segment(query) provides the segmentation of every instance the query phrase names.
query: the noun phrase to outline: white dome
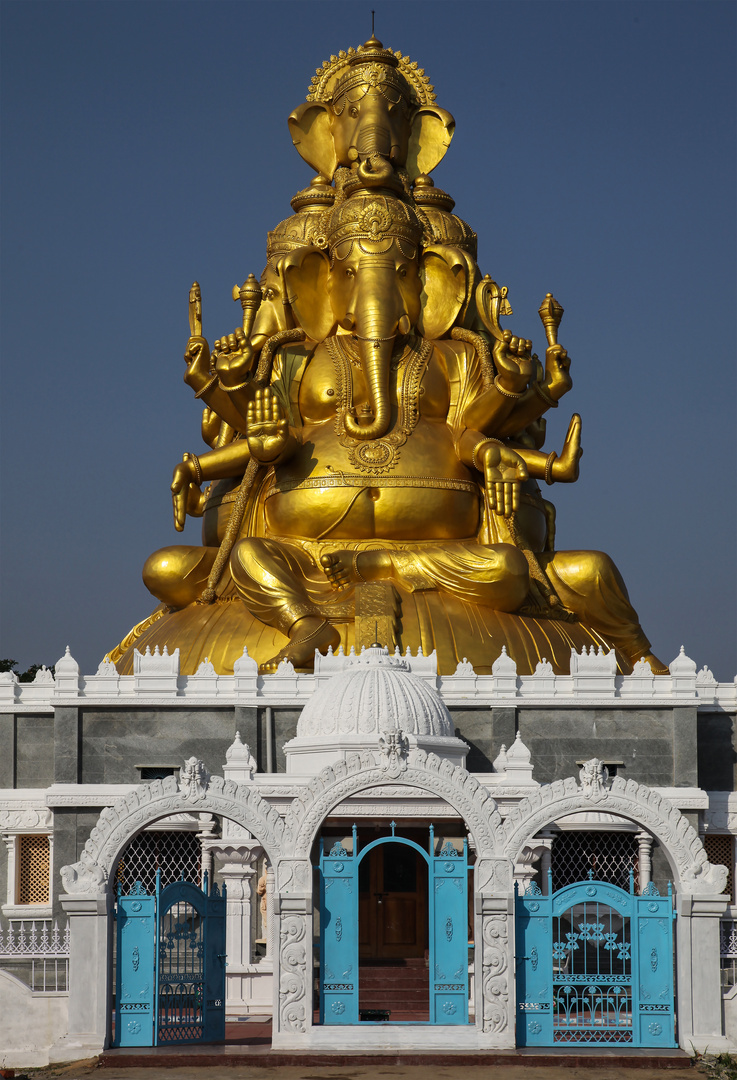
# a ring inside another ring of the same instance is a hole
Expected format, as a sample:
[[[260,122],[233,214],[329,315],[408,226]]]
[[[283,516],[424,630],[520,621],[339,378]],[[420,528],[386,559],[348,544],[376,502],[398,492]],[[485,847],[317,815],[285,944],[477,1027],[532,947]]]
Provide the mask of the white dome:
[[[413,735],[450,737],[454,735],[453,724],[448,710],[441,698],[420,676],[412,674],[406,661],[381,646],[373,646],[346,658],[345,669],[331,677],[326,685],[315,692],[303,710],[297,725],[297,738],[337,735],[371,736],[396,728]]]

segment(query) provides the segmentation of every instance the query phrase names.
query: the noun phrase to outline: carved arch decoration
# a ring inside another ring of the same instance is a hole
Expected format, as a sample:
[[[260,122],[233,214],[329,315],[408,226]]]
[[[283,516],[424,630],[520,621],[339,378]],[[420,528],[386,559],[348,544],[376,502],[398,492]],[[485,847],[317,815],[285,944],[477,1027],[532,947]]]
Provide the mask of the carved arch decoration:
[[[709,863],[703,845],[695,831],[676,807],[646,785],[616,777],[608,788],[605,783],[588,785],[582,771],[582,786],[572,777],[544,786],[520,802],[505,819],[502,830],[502,854],[514,862],[539,830],[558,818],[573,813],[595,809],[619,815],[645,828],[659,841],[674,873],[676,888],[686,893],[712,896],[722,893],[726,884],[727,868]]]
[[[134,836],[153,822],[175,813],[210,813],[223,816],[248,829],[263,846],[272,864],[276,863],[281,854],[284,835],[284,823],[278,812],[263,799],[255,788],[215,776],[204,776],[200,784],[180,788],[174,775],[139,786],[103,810],[86,843],[79,862],[61,868],[62,883],[67,894],[106,894],[111,887],[111,879],[121,851]]]
[[[385,785],[388,780],[431,793],[442,799],[456,809],[468,828],[475,846],[477,861],[496,858],[500,851],[499,837],[502,826],[502,820],[488,791],[465,769],[426,751],[416,750],[409,765],[403,762],[392,767],[385,764],[378,765],[371,751],[348,755],[346,760],[326,767],[314,777],[293,803],[285,818],[285,831],[291,844],[289,855],[296,860],[309,859],[312,846],[319,827],[334,807],[352,795],[373,787]]]

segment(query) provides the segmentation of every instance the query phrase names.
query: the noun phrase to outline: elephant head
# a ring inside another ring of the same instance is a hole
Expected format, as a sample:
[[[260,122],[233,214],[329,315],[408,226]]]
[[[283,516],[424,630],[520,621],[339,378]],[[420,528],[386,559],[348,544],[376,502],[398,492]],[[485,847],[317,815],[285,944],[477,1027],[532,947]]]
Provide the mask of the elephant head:
[[[339,327],[355,336],[368,392],[370,412],[360,417],[345,416],[346,433],[359,441],[376,440],[387,432],[390,422],[389,375],[395,340],[415,329],[423,336],[441,337],[463,313],[469,294],[468,256],[459,249],[432,245],[420,254],[422,226],[410,204],[390,196],[361,194],[347,199],[332,212],[328,233],[330,254],[317,248],[297,250],[284,259],[283,271],[295,319],[311,339],[321,341]]]
[[[364,188],[399,186],[393,170],[404,169],[412,180],[421,173],[429,173],[443,157],[451,141],[455,123],[450,113],[434,105],[435,96],[424,72],[399,53],[395,54],[373,37],[362,46],[333,58],[320,69],[313,80],[307,102],[293,111],[288,120],[293,141],[299,153],[314,168],[331,179],[339,166],[352,168],[358,183]]]

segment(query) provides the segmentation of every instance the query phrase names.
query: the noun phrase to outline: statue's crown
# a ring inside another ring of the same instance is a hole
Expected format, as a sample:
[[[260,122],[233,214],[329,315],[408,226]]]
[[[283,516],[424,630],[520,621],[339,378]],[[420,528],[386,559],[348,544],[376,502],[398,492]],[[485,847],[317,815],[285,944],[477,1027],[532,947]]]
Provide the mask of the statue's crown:
[[[423,227],[413,208],[406,203],[389,195],[369,194],[355,194],[336,207],[331,214],[328,226],[328,241],[332,258],[345,259],[350,253],[354,243],[371,242],[371,251],[376,252],[376,244],[385,245],[385,251],[390,248],[394,240],[398,241],[406,258],[413,258],[423,236]]]
[[[385,47],[374,35],[357,49],[341,50],[337,56],[333,55],[317,71],[311,82],[307,97],[308,101],[330,102],[334,104],[356,87],[369,86],[397,101],[402,97],[412,106],[430,105],[435,99],[434,89],[423,69],[400,52]]]

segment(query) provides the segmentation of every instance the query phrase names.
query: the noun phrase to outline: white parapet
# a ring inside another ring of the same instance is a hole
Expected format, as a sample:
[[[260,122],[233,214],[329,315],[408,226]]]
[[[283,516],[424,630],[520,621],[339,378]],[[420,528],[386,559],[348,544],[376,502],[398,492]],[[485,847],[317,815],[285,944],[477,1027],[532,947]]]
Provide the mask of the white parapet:
[[[356,660],[360,653],[329,650],[326,656],[316,652],[314,673],[298,672],[289,661],[283,661],[274,674],[262,675],[246,647],[235,663],[232,676],[218,673],[210,661],[205,659],[193,676],[179,673],[179,648],[170,653],[167,649],[134,653],[134,675],[121,676],[107,656],[93,675],[81,676],[78,665],[68,648],[56,666],[56,674],[45,668],[39,670],[33,683],[20,683],[13,672],[0,672],[0,712],[50,712],[55,705],[70,705],[76,701],[104,705],[116,701],[141,706],[183,701],[203,705],[279,705],[301,708],[314,693]],[[699,670],[682,648],[665,675],[654,675],[648,661],[639,660],[630,675],[617,674],[615,652],[592,648],[571,652],[570,674],[558,674],[544,657],[531,675],[520,675],[504,647],[493,662],[491,674],[478,675],[465,657],[451,675],[438,675],[436,652],[412,654],[409,649],[400,657],[410,671],[439,692],[447,705],[495,705],[531,703],[535,705],[672,706],[692,705],[719,710],[737,709],[737,680],[719,683],[706,665]]]

